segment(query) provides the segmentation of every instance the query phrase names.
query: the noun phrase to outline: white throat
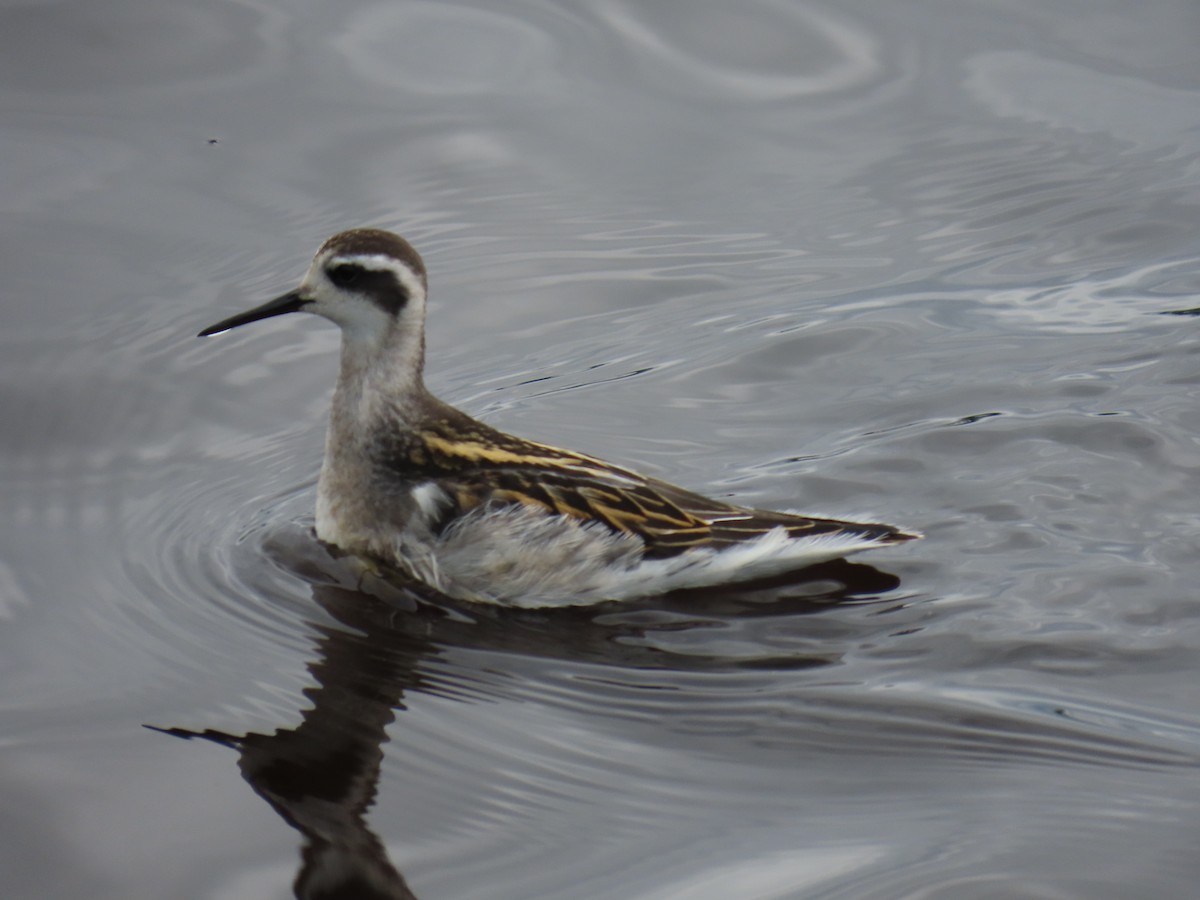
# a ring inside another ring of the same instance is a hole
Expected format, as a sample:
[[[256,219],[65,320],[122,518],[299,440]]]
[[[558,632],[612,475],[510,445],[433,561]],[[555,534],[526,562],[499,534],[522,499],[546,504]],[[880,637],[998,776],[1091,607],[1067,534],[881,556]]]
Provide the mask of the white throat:
[[[424,361],[424,339],[422,323],[390,321],[383,327],[362,328],[351,325],[342,325],[340,372],[334,400],[334,410],[341,403],[375,407],[381,403],[391,406],[403,406],[406,401],[424,392],[422,372]],[[384,414],[383,409],[361,409],[365,415]]]

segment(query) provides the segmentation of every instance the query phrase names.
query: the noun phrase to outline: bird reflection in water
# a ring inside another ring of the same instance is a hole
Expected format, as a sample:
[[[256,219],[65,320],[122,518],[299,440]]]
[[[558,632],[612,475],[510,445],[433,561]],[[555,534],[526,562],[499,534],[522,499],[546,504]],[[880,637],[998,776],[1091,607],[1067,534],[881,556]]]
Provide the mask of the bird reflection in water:
[[[237,749],[242,777],[285,821],[304,836],[301,866],[294,883],[295,896],[301,900],[409,900],[416,897],[388,857],[384,843],[365,820],[376,796],[387,733],[409,692],[438,692],[421,675],[421,666],[453,647],[481,647],[528,656],[561,658],[642,669],[727,670],[738,668],[737,660],[669,653],[635,640],[648,638],[657,626],[677,632],[683,615],[695,615],[697,624],[710,625],[717,619],[808,614],[846,600],[890,591],[899,579],[868,566],[840,561],[809,569],[798,593],[796,580],[729,591],[708,590],[676,594],[643,604],[539,611],[435,605],[403,588],[388,587],[389,598],[326,583],[313,585],[314,601],[340,624],[310,623],[317,634],[315,659],[307,666],[316,684],[303,692],[310,704],[297,727],[240,736],[217,730],[147,727],[182,739],[199,738]],[[830,663],[831,656],[779,659],[779,667],[804,668]]]

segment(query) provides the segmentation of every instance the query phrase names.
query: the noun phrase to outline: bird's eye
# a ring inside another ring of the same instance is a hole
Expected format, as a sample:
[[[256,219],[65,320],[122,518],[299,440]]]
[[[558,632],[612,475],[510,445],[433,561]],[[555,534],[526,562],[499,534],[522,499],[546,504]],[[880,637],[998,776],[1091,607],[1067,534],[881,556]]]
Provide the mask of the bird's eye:
[[[340,288],[346,288],[354,285],[362,275],[364,271],[362,267],[350,264],[343,264],[327,270],[327,274],[331,282],[336,286]]]

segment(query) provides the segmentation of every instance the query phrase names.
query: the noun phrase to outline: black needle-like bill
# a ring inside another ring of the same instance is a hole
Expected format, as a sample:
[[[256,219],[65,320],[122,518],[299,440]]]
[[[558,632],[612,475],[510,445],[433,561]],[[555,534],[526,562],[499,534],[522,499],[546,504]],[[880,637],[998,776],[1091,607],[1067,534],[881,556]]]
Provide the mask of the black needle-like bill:
[[[305,302],[297,289],[250,310],[234,315],[206,328],[199,332],[198,337],[204,337],[214,335],[248,323],[288,313],[299,311]]]

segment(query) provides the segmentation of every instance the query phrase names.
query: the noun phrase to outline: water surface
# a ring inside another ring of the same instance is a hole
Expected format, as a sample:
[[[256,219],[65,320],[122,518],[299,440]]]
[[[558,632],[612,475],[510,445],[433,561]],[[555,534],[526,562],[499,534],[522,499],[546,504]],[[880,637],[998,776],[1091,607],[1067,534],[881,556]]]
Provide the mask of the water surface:
[[[0,618],[0,864],[7,898],[283,898],[359,877],[387,898],[699,898],[1186,898],[1200,876],[1193,845],[1200,818],[1196,513],[1200,467],[1196,319],[1200,79],[1194,7],[1181,2],[905,3],[468,3],[68,2],[0,10],[0,94],[5,328],[0,336]],[[429,386],[497,427],[569,446],[744,504],[876,517],[925,531],[928,540],[823,569],[797,583],[556,614],[420,605],[403,589],[361,594],[311,537],[311,511],[338,345],[334,328],[296,317],[197,342],[197,329],[291,286],[324,236],[363,223],[403,231],[430,267]]]

